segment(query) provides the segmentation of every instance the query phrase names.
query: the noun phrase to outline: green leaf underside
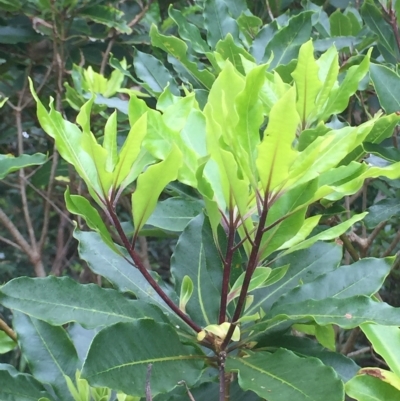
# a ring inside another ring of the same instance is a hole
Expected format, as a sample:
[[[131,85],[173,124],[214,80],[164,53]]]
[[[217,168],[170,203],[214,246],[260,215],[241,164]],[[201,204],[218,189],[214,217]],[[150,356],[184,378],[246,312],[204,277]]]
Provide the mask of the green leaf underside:
[[[343,383],[337,376],[333,369],[324,365],[321,361],[316,358],[304,358],[296,356],[293,352],[281,349],[272,354],[264,352],[253,353],[244,358],[228,357],[225,368],[229,371],[238,371],[239,385],[245,390],[251,390],[257,393],[261,397],[273,401],[285,401],[289,400],[304,401],[342,401],[344,396]]]
[[[59,278],[50,276],[46,278],[33,278],[21,277],[10,281],[0,289],[0,302],[8,308],[25,313],[31,317],[43,320],[54,325],[62,325],[69,322],[77,322],[87,329],[116,323],[122,321],[133,321],[138,318],[153,317],[163,321],[165,315],[155,306],[142,301],[129,300],[115,290],[101,288],[94,284],[82,285],[67,277]]]
[[[22,154],[21,156],[15,157],[11,155],[6,155],[0,154],[0,179],[4,178],[10,173],[18,170],[22,168],[31,166],[36,165],[40,165],[46,162],[47,157],[43,154],[37,153],[33,155]]]
[[[75,348],[65,330],[61,327],[52,326],[44,322],[20,313],[14,312],[14,317],[13,322],[23,354],[29,364],[30,370],[35,377],[42,382],[51,384],[58,396],[63,400],[72,401],[73,399],[68,389],[64,376],[74,377],[76,371],[79,367],[78,357]]]
[[[181,344],[177,334],[171,326],[148,319],[144,319],[131,323],[120,323],[106,328],[96,335],[92,343],[83,367],[82,376],[88,380],[92,386],[105,386],[122,391],[130,395],[144,397],[147,369],[148,365],[152,363],[151,380],[151,392],[153,396],[172,390],[180,380],[184,380],[189,387],[196,383],[201,373],[201,369],[204,363],[202,353],[197,349],[191,346]],[[104,359],[103,350],[113,349]],[[160,338],[168,339],[168,346],[163,342]]]

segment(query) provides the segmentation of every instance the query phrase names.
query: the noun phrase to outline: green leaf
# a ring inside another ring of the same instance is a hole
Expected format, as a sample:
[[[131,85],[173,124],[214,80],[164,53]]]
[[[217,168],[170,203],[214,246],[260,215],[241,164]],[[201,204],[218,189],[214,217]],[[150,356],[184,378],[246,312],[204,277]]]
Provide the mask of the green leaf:
[[[229,34],[231,34],[235,42],[239,44],[239,29],[236,20],[230,16],[228,6],[224,0],[206,0],[204,4],[204,9],[203,13],[204,17],[204,24],[207,31],[207,41],[211,48],[215,48],[215,47],[219,40],[224,39]]]
[[[24,356],[27,361],[31,371],[35,378],[42,382],[50,384],[58,397],[63,400],[69,401],[73,400],[72,396],[69,391],[64,375],[71,377],[74,376],[79,363],[76,351],[70,339],[65,331],[62,327],[55,327],[29,316],[19,313],[14,313],[13,325],[18,335],[18,339]]]
[[[157,27],[153,25],[150,30],[150,34],[152,45],[160,48],[170,54],[178,60],[193,79],[205,88],[210,89],[215,79],[214,75],[206,69],[200,70],[195,62],[189,60],[187,53],[188,49],[186,43],[178,38],[171,36],[166,36],[159,33]]]
[[[386,61],[392,63],[396,63],[399,58],[399,51],[393,31],[388,23],[383,16],[381,11],[380,11],[372,0],[365,0],[361,8],[361,15],[366,24],[378,37],[378,48]]]
[[[95,231],[99,233],[106,244],[117,253],[118,251],[105,224],[103,219],[100,215],[98,211],[93,207],[87,199],[82,196],[78,195],[71,195],[68,186],[64,195],[66,204],[68,211],[72,213],[83,217],[90,228]]]
[[[296,93],[294,87],[284,94],[272,108],[270,113],[268,126],[264,134],[264,139],[258,147],[258,156],[256,162],[260,178],[264,191],[269,192],[285,182],[288,176],[289,168],[299,153],[292,148],[292,143],[296,136],[296,132],[299,122],[299,117],[296,108]]]
[[[331,401],[342,401],[344,397],[344,390],[342,381],[339,379],[333,369],[324,365],[321,361],[316,358],[304,358],[296,356],[293,352],[284,349],[280,349],[273,354],[264,352],[253,353],[245,357],[227,357],[226,370],[238,372],[239,384],[244,390],[251,390],[255,392],[262,398],[268,399],[270,401],[286,401],[292,399],[298,401],[322,400]]]
[[[370,67],[370,76],[373,83],[381,106],[388,114],[396,112],[400,110],[400,98],[398,94],[400,89],[400,76],[394,71],[383,65],[371,64]]]
[[[124,19],[124,13],[116,8],[97,4],[97,5],[84,8],[80,10],[80,16],[85,17],[97,23],[105,25],[110,28],[114,28],[122,33],[130,34],[132,31]]]
[[[270,24],[266,25],[259,31],[257,35],[254,39],[252,45],[250,49],[250,53],[254,56],[258,64],[264,62],[268,59],[265,55],[267,45],[272,39],[278,30],[278,25],[275,19]]]
[[[204,206],[200,201],[194,200],[190,200],[177,197],[174,197],[158,203],[153,213],[147,222],[147,224],[166,230],[176,232],[182,232],[189,222],[195,217],[200,214],[204,207]]]
[[[175,95],[179,95],[179,89],[176,82],[162,62],[158,59],[151,55],[141,52],[136,49],[134,57],[134,66],[136,75],[144,82],[143,87],[151,93],[156,95],[162,93],[165,87],[169,84],[170,89]]]
[[[347,382],[345,387],[347,395],[354,399],[358,401],[378,401],[395,400],[399,399],[400,395],[400,391],[394,387],[376,377],[368,375],[359,375],[361,376],[356,376],[348,382]]]
[[[165,160],[157,164],[148,167],[147,170],[138,177],[136,189],[132,196],[132,212],[135,231],[137,234],[150,217],[156,206],[157,201],[161,193],[168,183],[175,180],[182,162],[182,154],[176,146],[170,153]]]
[[[264,284],[268,279],[272,271],[272,269],[268,267],[260,267],[262,266],[256,268],[251,278],[248,289],[248,293],[258,288],[264,287]],[[244,280],[246,272],[243,272],[235,282],[231,288],[228,297],[228,303],[239,296]]]
[[[94,284],[82,285],[67,277],[59,278],[49,276],[45,278],[35,278],[21,277],[12,280],[0,288],[0,299],[2,304],[9,308],[26,314],[31,317],[43,320],[53,325],[61,325],[71,322],[77,322],[86,328],[93,328],[123,321],[127,322],[146,317],[153,317],[159,320],[165,320],[163,313],[155,306],[142,301],[130,300],[114,289],[103,289]]]
[[[371,296],[377,292],[381,287],[390,270],[393,263],[393,257],[383,259],[367,258],[361,260],[351,265],[344,265],[335,270],[321,275],[311,282],[302,285],[292,290],[278,300],[272,308],[272,310],[276,307],[285,303],[295,303],[305,301],[308,299],[321,300],[329,297],[340,298],[347,298],[358,295],[364,295]]]
[[[391,162],[399,162],[400,160],[400,150],[394,147],[385,147],[381,145],[368,143],[364,143],[362,146],[367,154],[368,153],[369,153],[380,157]]]
[[[5,332],[1,331],[0,332],[0,354],[4,354],[14,349],[17,345]]]
[[[105,125],[104,132],[103,147],[107,153],[105,170],[110,173],[113,172],[118,160],[117,137],[117,111],[114,111],[108,119]]]
[[[103,386],[112,388],[134,396],[145,397],[146,373],[149,364],[152,364],[150,383],[152,396],[170,391],[183,379],[189,387],[197,382],[202,372],[203,363],[201,351],[191,346],[181,344],[177,334],[171,326],[148,319],[143,319],[132,323],[120,323],[104,329],[94,338],[82,370],[82,377],[88,380],[92,386]],[[114,350],[107,358],[98,350],[111,349]],[[168,346],[166,346],[159,338],[168,338]]]
[[[327,100],[326,105],[319,115],[320,119],[324,121],[329,118],[333,114],[338,114],[345,110],[348,104],[350,96],[352,96],[357,90],[360,82],[368,72],[370,65],[370,57],[372,49],[371,48],[360,64],[350,67],[345,76],[345,77],[339,87],[333,88]]]
[[[181,11],[173,8],[171,3],[168,11],[171,19],[177,24],[178,28],[179,36],[184,40],[190,44],[194,51],[198,53],[204,54],[210,51],[210,49],[208,45],[201,36],[200,30],[196,26],[189,22],[188,22],[187,18],[183,15]]]
[[[290,18],[288,25],[284,27],[276,33],[266,47],[265,54],[263,60],[264,61],[268,60],[273,54],[273,59],[269,67],[270,71],[271,70],[280,65],[284,65],[297,58],[299,49],[302,44],[310,39],[312,25],[311,20],[313,13],[312,11],[304,11],[299,14]]]
[[[295,70],[292,75],[296,85],[297,93],[297,110],[300,116],[303,126],[304,127],[310,114],[315,107],[316,99],[322,85],[322,83],[319,79],[318,74],[319,67],[314,58],[314,51],[312,39],[301,46],[299,53],[298,62]]]
[[[266,346],[280,348],[284,348],[293,352],[300,356],[309,356],[317,358],[322,361],[325,365],[330,366],[335,370],[344,382],[349,380],[356,375],[360,368],[353,360],[339,353],[328,351],[323,347],[312,339],[305,337],[300,337],[287,334],[278,333],[277,335],[269,336],[271,335],[263,336],[262,334],[256,347],[262,348]]]
[[[18,372],[10,365],[0,365],[0,383],[2,384],[0,388],[0,398],[5,401],[36,401],[45,397],[45,399],[52,400],[52,398],[44,389],[41,383],[28,374],[23,374]],[[10,369],[5,368],[9,366]]]
[[[218,321],[221,279],[222,263],[215,247],[210,225],[203,215],[199,215],[192,220],[186,227],[179,239],[171,259],[171,271],[176,281],[176,289],[181,288],[184,277],[188,275],[194,285],[194,290],[190,300],[186,307],[187,313],[193,318],[203,327],[209,325]]]
[[[193,282],[189,276],[185,275],[183,278],[181,286],[180,294],[179,307],[185,314],[186,312],[186,306],[192,295],[193,294],[194,286]]]
[[[254,329],[261,330],[270,329],[284,320],[288,320],[295,321],[300,320],[307,321],[314,321],[320,325],[335,324],[345,329],[350,329],[365,323],[373,323],[385,325],[396,326],[400,326],[400,308],[394,308],[385,303],[376,302],[365,296],[355,296],[347,298],[327,298],[320,300],[309,299],[301,302],[281,305],[274,308],[266,316],[267,321],[253,327]]]
[[[382,357],[393,373],[400,377],[400,356],[395,352],[392,351],[395,349],[399,349],[400,343],[400,328],[398,327],[384,326],[380,325],[362,324],[361,328],[367,338],[371,343],[375,352],[382,356]]]
[[[245,71],[243,65],[241,56],[248,60],[254,62],[255,60],[253,56],[249,54],[246,50],[236,44],[232,35],[228,33],[225,39],[219,41],[216,46],[216,51],[221,55],[224,60],[229,60],[241,74],[245,75]]]
[[[82,133],[76,125],[64,120],[60,113],[54,109],[53,100],[50,103],[50,112],[48,112],[40,101],[33,87],[32,81],[30,81],[30,88],[37,105],[37,117],[44,131],[56,141],[57,148],[60,154],[66,161],[74,166],[81,178],[85,181],[89,188],[93,188],[96,193],[101,194],[102,190],[101,186],[98,181],[98,175],[96,169],[95,163],[81,145],[82,137]]]
[[[35,165],[41,165],[45,163],[47,159],[46,155],[39,153],[32,155],[22,154],[21,156],[15,157],[9,154],[6,155],[0,154],[0,179],[4,178],[10,173],[19,170],[19,169]]]
[[[332,13],[329,18],[331,35],[331,36],[335,37],[340,36],[351,36],[352,34],[352,26],[350,20],[346,15],[342,14],[340,10],[339,9]]]
[[[352,225],[361,220],[368,214],[366,212],[356,215],[355,215],[348,220],[335,226],[330,228],[303,241],[290,248],[286,251],[283,252],[283,254],[287,254],[297,250],[303,249],[308,247],[318,241],[322,241],[331,240],[338,237],[347,231]]]
[[[370,207],[368,210],[369,213],[365,219],[365,223],[367,228],[371,229],[375,227],[380,223],[384,221],[388,220],[393,216],[397,215],[400,211],[400,203],[398,199],[394,198],[390,199],[385,199]]]
[[[29,43],[33,41],[35,37],[39,39],[41,37],[29,26],[13,26],[8,25],[4,26],[0,26],[0,43],[5,44],[9,44],[13,45],[19,43]]]
[[[80,258],[87,262],[91,270],[95,273],[103,276],[122,292],[132,293],[140,300],[148,304],[156,304],[170,320],[175,319],[176,324],[188,329],[184,322],[173,314],[170,309],[150,285],[137,268],[133,266],[122,256],[117,254],[107,247],[105,247],[101,238],[96,232],[82,232],[76,229],[73,236],[80,242],[78,247]],[[157,283],[162,286],[162,282],[159,276],[155,272],[150,272]],[[176,299],[176,294],[171,294],[170,290],[169,294],[172,299]]]
[[[285,275],[281,280],[267,288],[261,289],[254,291],[255,299],[253,303],[247,312],[249,314],[258,312],[261,306],[267,312],[278,298],[300,284],[314,281],[320,275],[333,270],[337,268],[342,258],[342,248],[335,243],[328,243],[318,242],[310,247],[279,258],[276,263],[280,265],[291,265]],[[273,268],[271,275],[275,272]]]

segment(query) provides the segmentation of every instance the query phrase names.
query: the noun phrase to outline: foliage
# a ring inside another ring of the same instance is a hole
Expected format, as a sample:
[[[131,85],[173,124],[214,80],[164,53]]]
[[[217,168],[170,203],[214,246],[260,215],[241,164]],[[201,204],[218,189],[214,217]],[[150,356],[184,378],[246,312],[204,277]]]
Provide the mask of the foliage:
[[[0,221],[12,236],[11,245],[24,251],[38,276],[46,276],[45,242],[57,218],[50,225],[51,197],[59,196],[68,182],[60,218],[68,212],[77,216],[79,225],[73,234],[79,245],[79,256],[109,289],[79,284],[67,278],[15,278],[0,288],[0,304],[12,310],[14,329],[30,374],[17,372],[10,364],[0,365],[0,383],[8,383],[0,391],[10,399],[85,400],[181,399],[187,392],[197,400],[222,398],[230,391],[232,399],[344,399],[344,391],[355,398],[368,387],[374,397],[389,399],[398,393],[396,363],[380,345],[398,334],[400,311],[374,297],[399,261],[391,256],[400,240],[395,232],[400,159],[397,148],[398,100],[396,65],[400,46],[395,3],[368,1],[334,10],[330,4],[269,4],[261,11],[258,2],[205,0],[192,7],[171,6],[166,10],[162,3],[106,3],[0,2],[10,22],[19,12],[35,21],[33,27],[47,38],[44,48],[55,51],[50,65],[46,55],[17,64],[6,54],[7,84],[0,87],[14,113],[18,134],[18,157],[0,156],[0,177],[18,170],[18,185],[27,228],[18,228],[1,208]],[[28,210],[34,201],[27,188],[30,166],[44,164],[49,144],[40,130],[34,156],[25,154],[22,137],[33,98],[27,97],[28,76],[40,126],[55,142],[45,182],[47,194],[40,209],[45,216],[38,239]],[[386,359],[392,372],[376,368],[361,369],[350,358],[335,352],[336,328],[349,329],[361,326],[378,352]],[[178,238],[171,260],[171,286],[147,267],[142,252],[144,235]],[[6,47],[39,38],[25,17],[2,27],[7,33]],[[0,346],[5,351],[15,348],[15,333],[1,320],[9,339],[0,337]],[[39,96],[56,93],[48,111]],[[23,89],[12,86],[23,70]],[[372,188],[374,199],[367,198],[367,188]],[[362,205],[353,203],[361,193]],[[62,272],[59,261],[54,274]]]

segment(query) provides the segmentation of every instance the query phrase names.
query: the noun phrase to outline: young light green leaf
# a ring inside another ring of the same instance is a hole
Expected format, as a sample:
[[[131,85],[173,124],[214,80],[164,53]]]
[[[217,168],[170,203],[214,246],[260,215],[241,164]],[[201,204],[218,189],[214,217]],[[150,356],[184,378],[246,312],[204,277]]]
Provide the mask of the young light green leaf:
[[[381,355],[391,370],[400,378],[400,358],[398,354],[392,351],[395,349],[399,349],[400,345],[400,327],[385,326],[373,324],[362,324],[360,327],[372,345],[375,352]]]
[[[318,74],[319,67],[314,58],[314,49],[312,39],[301,46],[299,53],[297,65],[292,75],[296,85],[297,93],[297,102],[296,104],[299,115],[304,128],[305,127],[309,116],[315,107],[317,95],[319,93],[322,83],[319,79]]]
[[[6,155],[0,154],[0,179],[5,178],[8,174],[23,168],[35,165],[40,165],[45,163],[47,159],[46,155],[39,153],[35,153],[37,154],[31,155],[23,154],[17,157],[12,156],[14,155],[8,154]]]
[[[117,111],[114,111],[108,119],[105,125],[104,132],[103,147],[107,153],[105,166],[105,170],[110,173],[113,172],[118,160],[117,141]]]
[[[294,150],[292,145],[299,123],[299,117],[296,108],[296,94],[293,87],[281,97],[271,110],[268,126],[264,134],[264,139],[258,147],[258,155],[256,163],[263,188],[266,192],[270,192],[287,181],[289,168],[297,156],[298,152]]]
[[[132,196],[132,209],[133,221],[135,229],[135,233],[137,234],[146,222],[156,207],[157,201],[161,193],[168,183],[175,180],[177,178],[178,172],[182,164],[182,155],[178,148],[175,146],[165,160],[157,164],[148,167],[147,170],[138,177],[136,189]]]
[[[97,231],[101,236],[104,241],[111,249],[117,253],[119,252],[114,243],[109,232],[107,227],[104,222],[99,213],[90,203],[87,199],[79,195],[71,195],[68,187],[64,195],[65,200],[67,208],[71,213],[78,215],[83,217],[88,225],[90,229]]]
[[[334,329],[333,325],[328,325],[324,326],[316,325],[315,330],[315,336],[318,342],[326,348],[332,351],[336,351],[336,333]]]
[[[256,268],[251,278],[248,290],[250,292],[258,288],[264,287],[264,283],[265,283],[273,270],[269,267],[260,267],[262,266]],[[228,295],[227,301],[228,303],[239,296],[243,284],[244,278],[246,273],[244,271],[235,282],[230,291]]]
[[[4,331],[0,331],[0,355],[3,354],[4,354],[14,349],[17,345],[17,343],[10,338]]]
[[[186,313],[186,306],[192,295],[193,294],[194,286],[192,279],[187,275],[186,274],[183,278],[181,285],[179,304],[179,308],[185,313]]]

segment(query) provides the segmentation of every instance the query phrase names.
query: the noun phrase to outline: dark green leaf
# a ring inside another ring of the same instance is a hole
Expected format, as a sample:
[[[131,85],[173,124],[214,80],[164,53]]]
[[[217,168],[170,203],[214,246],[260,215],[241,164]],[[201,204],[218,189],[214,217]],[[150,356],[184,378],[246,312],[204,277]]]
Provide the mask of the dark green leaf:
[[[358,295],[364,295],[371,296],[380,289],[393,264],[393,258],[378,259],[374,258],[365,258],[351,265],[344,265],[335,270],[321,275],[313,281],[306,284],[300,285],[278,300],[271,309],[271,314],[274,308],[285,303],[298,303],[309,299],[320,300],[330,297],[341,298],[347,298]]]
[[[11,309],[25,313],[32,317],[43,320],[54,325],[62,325],[69,322],[77,322],[87,329],[116,323],[122,321],[133,321],[138,318],[153,317],[164,321],[163,313],[153,305],[141,301],[129,300],[115,290],[101,288],[94,284],[82,285],[67,277],[59,278],[50,276],[46,278],[35,278],[21,277],[10,281],[0,289],[0,302],[5,306]]]
[[[369,213],[364,220],[365,223],[368,228],[371,229],[375,227],[380,223],[390,219],[393,216],[397,216],[400,212],[400,200],[397,198],[393,198],[391,199],[385,199],[372,206],[368,209]]]
[[[381,145],[377,144],[369,143],[364,143],[363,146],[365,152],[378,156],[382,158],[391,162],[399,162],[400,160],[400,150],[394,147],[385,147]]]
[[[83,378],[87,379],[92,386],[104,386],[119,390],[131,395],[145,397],[146,377],[148,365],[152,364],[150,383],[152,396],[170,391],[183,379],[189,387],[195,384],[201,374],[203,365],[202,352],[192,346],[181,344],[177,334],[171,326],[148,319],[143,319],[133,323],[120,323],[104,329],[96,335],[92,343],[82,371]],[[112,350],[105,358],[104,350]],[[168,339],[168,344],[164,343],[161,339]]]
[[[395,72],[387,67],[382,65],[372,64],[370,66],[370,76],[374,85],[381,106],[387,114],[394,113],[400,110],[400,76]]]
[[[158,203],[153,213],[147,222],[147,224],[169,231],[179,232],[183,231],[191,219],[200,214],[204,206],[200,201],[191,200],[174,197]]]
[[[329,20],[330,22],[331,36],[344,36],[342,37],[351,36],[352,34],[352,29],[351,24],[349,19],[346,15],[342,14],[340,10],[336,10],[330,17]]]
[[[42,384],[30,375],[17,372],[12,366],[0,364],[0,399],[3,401],[38,401],[40,398],[45,397],[52,399],[50,395],[44,391]]]
[[[266,61],[266,59],[264,56],[266,51],[266,47],[273,38],[275,34],[278,30],[278,27],[276,21],[274,21],[269,24],[264,26],[258,33],[254,40],[250,49],[250,52],[256,60],[257,63],[261,63],[263,60]]]
[[[61,327],[52,326],[44,322],[20,313],[14,313],[13,325],[18,335],[18,339],[24,356],[29,364],[30,370],[36,379],[42,382],[50,384],[53,388],[57,396],[66,401],[72,401],[73,398],[68,389],[64,376],[74,377],[76,370],[80,368],[77,353],[72,343],[65,330]]]
[[[194,61],[189,60],[187,53],[188,49],[186,43],[178,38],[171,36],[166,36],[159,33],[157,27],[153,25],[150,31],[150,36],[152,41],[152,45],[162,49],[171,55],[177,60],[196,82],[208,89],[210,89],[215,79],[214,75],[206,69],[200,69]]]
[[[27,43],[32,42],[35,36],[38,36],[32,28],[25,26],[24,27],[20,26],[12,26],[6,25],[8,26],[0,26],[0,43],[7,44]]]
[[[219,40],[224,39],[228,33],[231,34],[235,42],[239,44],[239,29],[236,20],[230,16],[228,6],[224,0],[206,0],[204,6],[204,23],[207,30],[207,40],[212,49],[215,47]]]
[[[264,289],[254,291],[255,300],[246,313],[250,314],[258,312],[261,306],[266,312],[271,308],[272,304],[281,296],[302,283],[305,284],[314,281],[320,275],[333,270],[337,268],[342,258],[342,248],[334,243],[318,242],[309,248],[298,251],[278,259],[278,266],[289,264],[290,266],[285,276],[277,283]]]
[[[123,33],[129,34],[132,30],[127,24],[123,17],[124,17],[123,12],[113,7],[101,5],[97,4],[97,5],[84,8],[83,10],[80,10],[80,15],[89,19],[97,23],[105,25],[110,28],[114,28]]]
[[[179,95],[179,89],[175,80],[161,61],[150,54],[148,54],[135,50],[134,61],[134,66],[136,74],[144,83],[144,87],[152,93],[158,94],[162,93],[164,89],[168,84],[171,91],[174,95]]]
[[[344,396],[344,389],[342,381],[339,379],[333,369],[327,366],[323,365],[321,361],[316,358],[302,358],[287,350],[281,349],[272,354],[264,352],[253,353],[246,357],[228,357],[226,367],[228,371],[234,371],[238,372],[239,384],[244,390],[251,390],[257,393],[261,397],[273,401],[286,401],[290,400],[303,401],[342,401]]]
[[[186,307],[186,312],[202,326],[210,325],[218,321],[220,289],[219,291],[222,269],[222,263],[214,244],[212,233],[208,220],[205,220],[204,215],[199,215],[190,222],[181,235],[178,242],[171,260],[171,271],[176,281],[176,288],[180,289],[184,276],[189,276],[194,285],[194,290],[191,298]]]
[[[269,68],[272,69],[281,64],[286,65],[294,59],[297,59],[299,49],[301,45],[310,39],[312,23],[311,24],[312,11],[305,11],[296,16],[292,17],[289,21],[289,24],[276,33],[272,39],[267,45],[263,61],[267,61],[271,57],[272,53],[274,57]]]
[[[47,159],[46,155],[39,153],[32,155],[23,154],[23,155],[16,157],[10,155],[6,155],[0,154],[0,179],[4,178],[10,173],[19,170],[19,169],[35,165],[40,165],[45,163]]]

